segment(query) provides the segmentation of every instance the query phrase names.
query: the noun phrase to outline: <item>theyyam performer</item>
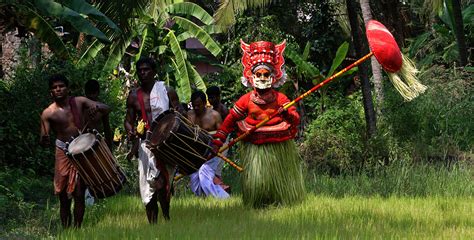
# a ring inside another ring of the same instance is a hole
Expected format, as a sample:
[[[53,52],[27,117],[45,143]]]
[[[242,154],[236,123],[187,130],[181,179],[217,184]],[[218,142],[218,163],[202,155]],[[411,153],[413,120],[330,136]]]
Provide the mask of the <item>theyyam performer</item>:
[[[302,168],[302,162],[299,156],[293,139],[296,135],[300,117],[295,107],[292,106],[260,127],[248,137],[244,138],[239,149],[239,153],[244,169],[241,176],[243,199],[244,204],[256,208],[264,207],[270,205],[288,205],[301,202],[305,196]],[[244,68],[242,82],[245,86],[253,89],[244,95],[236,102],[223,122],[217,133],[213,135],[215,150],[223,145],[228,134],[235,131],[240,136],[270,116],[282,106],[290,102],[287,96],[274,89],[284,84],[287,76],[282,68],[284,64],[283,53],[286,45],[285,41],[276,45],[270,42],[260,41],[247,44],[241,40],[241,48],[243,52],[242,63]]]

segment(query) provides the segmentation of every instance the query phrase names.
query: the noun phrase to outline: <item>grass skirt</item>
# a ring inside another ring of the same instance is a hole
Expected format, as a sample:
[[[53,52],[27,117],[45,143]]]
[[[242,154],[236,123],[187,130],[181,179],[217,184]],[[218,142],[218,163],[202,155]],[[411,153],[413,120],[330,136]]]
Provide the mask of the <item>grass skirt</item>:
[[[296,145],[292,139],[281,143],[272,143],[257,145],[245,142],[243,142],[239,150],[240,159],[243,161],[242,184],[243,201],[245,205],[257,208],[264,207],[268,205],[291,205],[301,202],[305,196],[305,189],[303,180],[302,163],[297,151]]]

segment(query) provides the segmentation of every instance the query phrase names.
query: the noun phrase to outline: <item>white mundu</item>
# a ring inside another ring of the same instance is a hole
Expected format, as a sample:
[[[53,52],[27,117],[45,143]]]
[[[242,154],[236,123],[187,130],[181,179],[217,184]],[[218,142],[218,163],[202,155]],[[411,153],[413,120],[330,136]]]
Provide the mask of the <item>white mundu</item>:
[[[155,158],[153,154],[146,146],[144,142],[140,141],[138,170],[139,172],[139,180],[140,192],[142,200],[145,205],[151,200],[152,196],[155,191],[150,185],[154,185],[153,184],[157,176],[158,177],[160,172],[157,168],[155,164]],[[154,119],[163,112],[169,109],[169,100],[167,92],[166,87],[163,81],[156,81],[150,94],[150,105],[153,119]],[[168,169],[169,171],[173,169]]]

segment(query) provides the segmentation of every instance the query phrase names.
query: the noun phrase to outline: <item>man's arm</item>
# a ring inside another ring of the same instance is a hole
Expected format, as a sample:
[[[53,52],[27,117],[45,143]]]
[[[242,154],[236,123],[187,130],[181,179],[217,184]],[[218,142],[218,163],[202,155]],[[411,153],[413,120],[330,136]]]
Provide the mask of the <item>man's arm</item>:
[[[42,114],[40,118],[41,125],[40,132],[40,145],[44,147],[46,147],[50,145],[50,139],[49,135],[50,129],[50,124],[48,119],[49,117],[49,113],[48,109],[45,109]]]
[[[129,92],[129,93],[126,104],[126,114],[124,123],[124,127],[127,134],[129,140],[133,139],[136,135],[136,131],[134,126],[137,115],[136,117],[136,112],[134,108],[135,98],[136,100],[133,90]]]
[[[191,110],[186,113],[187,119],[191,121],[193,123],[195,123],[195,115],[194,110]]]
[[[111,109],[109,106],[103,103],[94,101],[89,99],[85,97],[76,97],[85,108],[91,116],[93,118],[98,111],[104,115],[106,115],[110,113]]]
[[[136,118],[136,112],[134,108],[134,104],[136,100],[136,96],[134,92],[130,91],[130,92],[127,98],[126,107],[126,114],[124,122],[125,131],[127,132],[127,137],[128,141],[132,142],[132,146],[130,151],[127,155],[126,158],[130,161],[133,157],[138,155],[138,150],[139,144],[138,139],[136,136],[136,130],[134,126]]]
[[[185,112],[180,103],[179,98],[176,92],[173,88],[169,87],[166,88],[167,91],[170,104],[171,108],[172,108],[181,113],[181,114],[185,114]]]
[[[212,112],[214,120],[215,120],[215,129],[219,129],[222,123],[222,118],[220,113],[214,110]]]
[[[220,109],[222,116],[221,115],[222,119],[226,119],[225,118],[229,113],[229,111],[225,104],[221,103],[220,102],[220,107],[221,111]]]
[[[109,148],[112,149],[113,145],[113,140],[112,142],[113,137],[110,125],[109,118],[109,114],[102,116],[103,127],[105,138],[105,140]]]

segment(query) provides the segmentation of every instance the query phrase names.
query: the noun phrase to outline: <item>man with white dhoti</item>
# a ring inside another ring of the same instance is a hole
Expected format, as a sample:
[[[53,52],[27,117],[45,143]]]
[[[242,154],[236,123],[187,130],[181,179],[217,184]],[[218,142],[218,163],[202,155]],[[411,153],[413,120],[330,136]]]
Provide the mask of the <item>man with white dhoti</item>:
[[[197,172],[190,175],[190,186],[195,195],[200,196],[211,196],[222,199],[230,197],[226,190],[230,187],[223,184],[217,184],[215,181],[217,172],[219,175],[223,161],[218,157],[214,157],[202,165]],[[191,99],[193,109],[188,112],[188,119],[196,125],[212,134],[218,129],[222,121],[222,119],[219,113],[211,108],[206,108],[206,95],[201,91],[197,91],[192,94]]]
[[[157,201],[159,201],[162,209],[164,218],[169,220],[170,192],[170,174],[173,168],[167,165],[155,157],[151,151],[146,146],[145,141],[145,133],[150,127],[153,120],[160,114],[170,108],[181,109],[178,96],[174,90],[164,85],[164,82],[155,80],[156,70],[156,62],[151,58],[143,58],[136,63],[137,75],[140,81],[140,87],[136,89],[131,90],[127,99],[127,111],[125,121],[125,128],[127,132],[128,139],[135,142],[134,146],[127,158],[131,159],[134,156],[138,156],[139,161],[138,165],[140,194],[146,209],[147,216],[149,223],[157,223],[157,216],[159,211]]]

